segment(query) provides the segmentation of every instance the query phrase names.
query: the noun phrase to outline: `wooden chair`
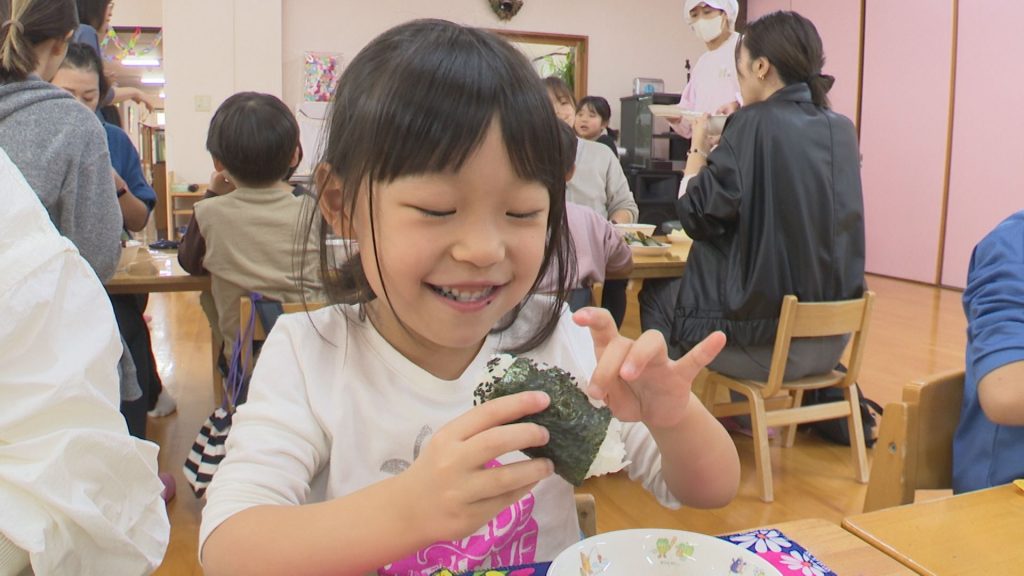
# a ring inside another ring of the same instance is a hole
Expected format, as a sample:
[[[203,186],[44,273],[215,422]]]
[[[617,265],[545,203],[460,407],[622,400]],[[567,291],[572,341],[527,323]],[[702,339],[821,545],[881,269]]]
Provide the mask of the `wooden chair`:
[[[281,304],[284,314],[317,310],[327,305],[325,302],[286,302]],[[240,333],[244,334],[248,328],[248,321],[253,311],[253,305],[252,300],[248,297],[243,296],[240,300]],[[266,340],[267,332],[260,319],[258,313],[253,324],[253,335],[252,339],[254,343]],[[253,368],[256,354],[248,359],[247,374],[251,374]]]
[[[952,487],[952,442],[959,422],[964,386],[964,370],[958,370],[933,376],[904,385],[901,402],[890,403],[885,407],[873,461],[871,474],[864,505],[864,512],[912,503],[917,489],[944,489]]]
[[[580,527],[584,537],[588,538],[597,534],[596,523],[596,505],[594,496],[590,494],[575,494],[575,499],[576,509]]]
[[[859,374],[875,294],[868,290],[861,299],[847,301],[799,303],[794,295],[784,297],[768,378],[765,382],[734,379],[710,370],[706,371],[701,400],[716,417],[751,413],[755,457],[755,466],[760,479],[760,497],[765,502],[773,502],[773,487],[767,429],[785,425],[784,446],[792,447],[798,424],[832,419],[845,416],[850,430],[853,462],[857,480],[862,483],[868,482],[868,466],[857,390],[854,385]],[[788,381],[783,380],[792,338],[835,336],[852,333],[849,365],[845,374],[834,370],[830,373]],[[844,397],[841,401],[805,406],[801,406],[804,391],[830,387],[842,388]],[[717,386],[723,386],[744,395],[746,402],[715,403]]]

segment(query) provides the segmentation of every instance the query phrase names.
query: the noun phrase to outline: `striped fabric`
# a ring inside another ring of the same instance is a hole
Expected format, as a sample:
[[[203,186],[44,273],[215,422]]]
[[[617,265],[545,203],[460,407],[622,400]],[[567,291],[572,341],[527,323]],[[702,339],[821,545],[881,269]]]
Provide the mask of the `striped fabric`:
[[[208,417],[201,429],[189,453],[183,468],[183,473],[197,498],[202,498],[215,472],[226,452],[225,445],[232,419],[232,413],[223,407],[219,407]]]

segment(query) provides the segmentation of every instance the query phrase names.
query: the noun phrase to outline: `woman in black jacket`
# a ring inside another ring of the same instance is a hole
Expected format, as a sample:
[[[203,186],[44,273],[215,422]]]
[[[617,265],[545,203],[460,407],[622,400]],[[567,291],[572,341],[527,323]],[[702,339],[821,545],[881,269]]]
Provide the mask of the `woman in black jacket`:
[[[683,227],[694,242],[683,278],[646,289],[641,298],[644,326],[663,330],[676,351],[686,351],[714,330],[724,331],[730,344],[710,367],[731,377],[766,379],[782,300],[789,293],[804,301],[833,301],[860,297],[864,290],[864,256],[863,208],[857,136],[850,119],[830,111],[826,94],[834,79],[821,73],[824,59],[820,37],[812,23],[795,12],[776,12],[750,23],[737,49],[737,73],[745,105],[728,119],[719,145],[710,150],[706,116],[694,123],[693,140],[676,209]],[[786,379],[830,371],[842,355],[846,337],[794,340],[786,372]]]

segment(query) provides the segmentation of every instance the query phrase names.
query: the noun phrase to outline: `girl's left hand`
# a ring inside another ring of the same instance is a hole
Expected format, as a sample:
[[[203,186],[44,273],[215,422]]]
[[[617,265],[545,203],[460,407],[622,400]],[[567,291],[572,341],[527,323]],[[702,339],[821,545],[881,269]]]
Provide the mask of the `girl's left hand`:
[[[708,139],[710,116],[705,113],[692,121],[691,126],[692,133],[691,142],[691,148],[696,148],[706,153],[710,151],[710,143]]]
[[[609,312],[600,308],[588,307],[575,312],[573,319],[578,325],[589,328],[594,342],[597,366],[591,377],[587,392],[591,397],[605,402],[615,417],[624,422],[641,421],[651,428],[664,428],[680,424],[690,399],[692,382],[701,370],[714,359],[725,345],[725,335],[719,331],[711,334],[679,360],[673,360],[668,357],[666,343],[661,333],[654,330],[647,330],[635,341],[620,335]]]

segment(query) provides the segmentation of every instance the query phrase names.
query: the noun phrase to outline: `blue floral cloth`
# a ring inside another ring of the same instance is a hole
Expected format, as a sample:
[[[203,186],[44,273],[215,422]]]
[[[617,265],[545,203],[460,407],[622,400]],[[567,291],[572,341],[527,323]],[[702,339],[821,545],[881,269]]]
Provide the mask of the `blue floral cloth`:
[[[769,528],[738,533],[719,537],[721,539],[751,551],[767,561],[785,576],[837,576],[833,571],[804,548],[777,530]],[[468,572],[456,573],[444,569],[434,572],[431,576],[546,576],[551,563],[538,563],[504,568],[482,569]]]

